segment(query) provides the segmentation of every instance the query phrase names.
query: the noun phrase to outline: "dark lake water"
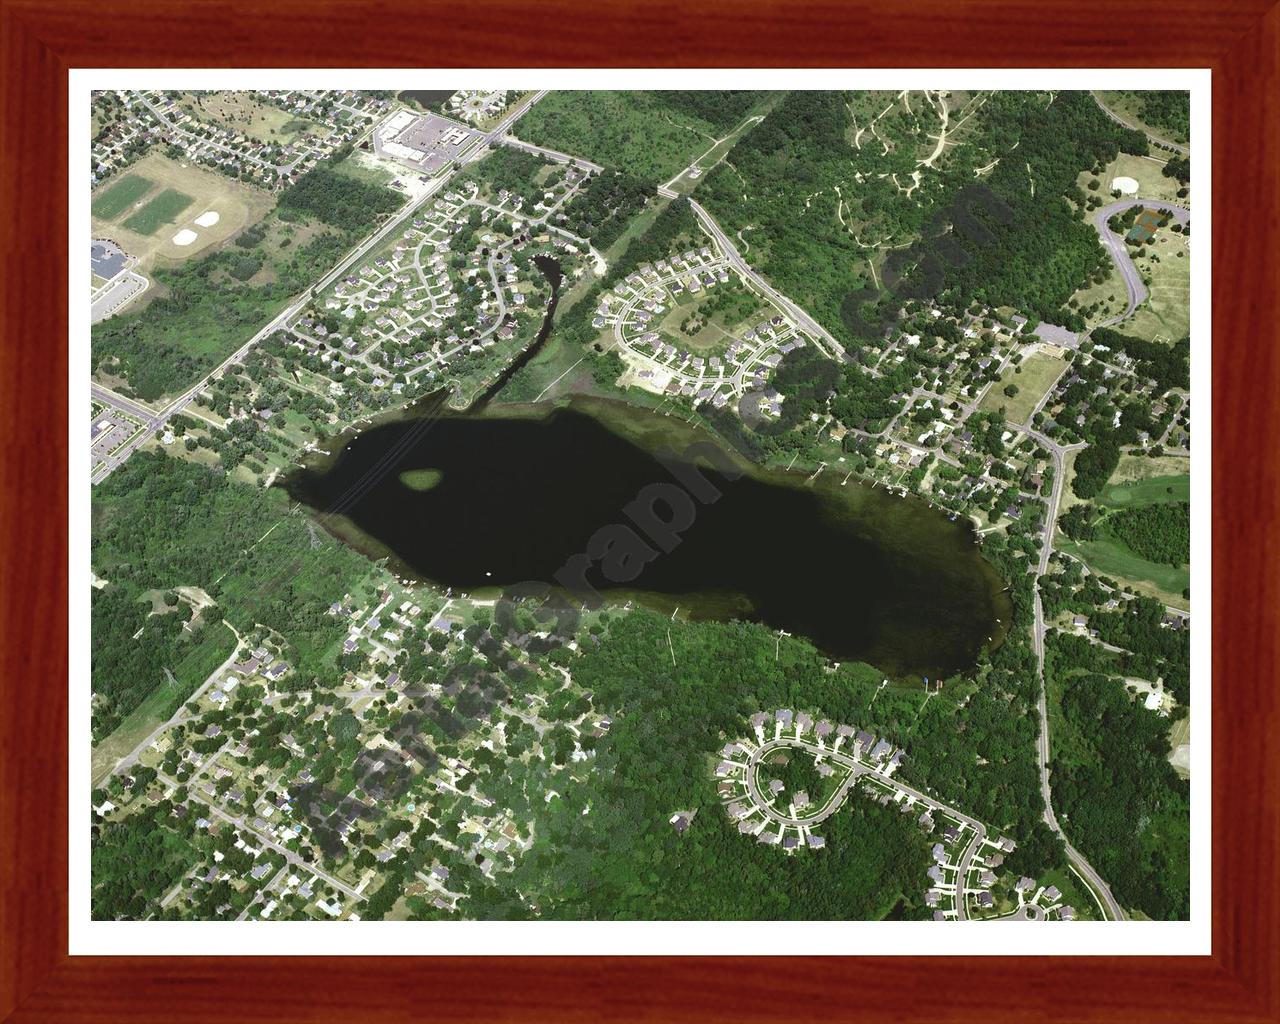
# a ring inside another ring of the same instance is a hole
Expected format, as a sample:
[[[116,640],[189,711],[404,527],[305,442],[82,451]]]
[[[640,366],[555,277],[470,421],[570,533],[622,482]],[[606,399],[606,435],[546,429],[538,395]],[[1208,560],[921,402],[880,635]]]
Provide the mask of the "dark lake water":
[[[654,454],[665,444],[674,455],[702,435],[644,410],[628,409],[610,423],[604,403],[577,403],[537,418],[448,413],[384,424],[354,436],[326,467],[298,470],[285,484],[295,499],[323,512],[332,531],[375,556],[390,555],[404,574],[471,592],[530,580],[595,589],[616,601],[631,598],[694,618],[748,618],[807,638],[837,660],[866,660],[893,674],[939,676],[969,667],[990,637],[999,640],[1010,615],[1000,579],[980,555],[971,530],[919,502],[851,483],[844,488],[830,471],[808,486],[799,475],[753,470],[734,479],[702,459],[662,461]],[[648,525],[641,530],[625,511],[650,484],[676,488],[631,509]]]

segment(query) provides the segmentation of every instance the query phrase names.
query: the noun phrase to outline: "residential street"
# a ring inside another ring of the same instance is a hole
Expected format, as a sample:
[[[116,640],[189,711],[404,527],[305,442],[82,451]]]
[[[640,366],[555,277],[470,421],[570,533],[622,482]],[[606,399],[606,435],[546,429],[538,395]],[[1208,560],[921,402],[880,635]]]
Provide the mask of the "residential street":
[[[1044,803],[1044,820],[1062,837],[1068,857],[1076,869],[1100,895],[1110,917],[1117,921],[1125,919],[1125,914],[1106,883],[1082,854],[1073,847],[1061,827],[1053,810],[1049,766],[1051,753],[1044,668],[1045,658],[1043,610],[1039,590],[1039,580],[1047,572],[1065,477],[1065,457],[1068,452],[1085,448],[1083,442],[1063,447],[1035,432],[1027,432],[1051,453],[1054,466],[1054,486],[1048,505],[1039,562],[1035,573],[1033,645],[1037,658],[1040,689],[1038,701],[1039,726],[1038,757],[1041,790]]]

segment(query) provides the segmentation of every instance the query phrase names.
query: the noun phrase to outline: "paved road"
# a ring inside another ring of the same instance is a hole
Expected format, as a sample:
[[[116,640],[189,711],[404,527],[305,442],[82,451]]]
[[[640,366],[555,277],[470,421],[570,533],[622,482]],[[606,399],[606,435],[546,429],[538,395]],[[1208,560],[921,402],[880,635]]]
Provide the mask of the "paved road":
[[[808,314],[791,300],[777,291],[758,273],[747,262],[730,239],[711,216],[699,203],[690,199],[690,206],[707,232],[714,238],[729,261],[745,276],[752,280],[792,321],[795,325],[817,339],[821,348],[825,347],[829,355],[844,359],[845,351],[842,345]],[[662,195],[677,195],[664,187],[658,190]]]
[[[451,180],[452,175],[445,175],[435,181],[419,199],[408,201],[398,214],[370,235],[315,285],[297,298],[235,352],[196,384],[160,410],[149,415],[144,424],[146,429],[103,462],[93,475],[92,481],[95,485],[105,479],[139,447],[147,441],[171,418],[184,410],[207,386],[230,366],[241,361],[256,344],[285,326],[308,305],[313,294],[319,294],[396,231]],[[465,164],[480,158],[489,144],[499,140],[528,108],[545,94],[545,89],[521,101],[458,162]],[[100,396],[96,390],[94,396],[115,405],[110,399],[112,392]]]
[[[115,772],[125,771],[136,763],[141,755],[157,737],[167,730],[191,717],[186,711],[187,704],[199,699],[204,693],[237,659],[243,643],[239,635],[231,625],[223,619],[223,623],[236,635],[237,645],[231,654],[179,708],[167,721],[159,725],[128,754],[107,770],[101,777],[92,781],[95,787]]]
[[[1140,128],[1136,125],[1122,118],[1104,104],[1096,92],[1090,92],[1097,104],[1108,117],[1115,122],[1125,127],[1143,132],[1149,140],[1164,148],[1172,150],[1184,156],[1190,155],[1189,149],[1154,134],[1146,129]]]
[[[1095,889],[1113,920],[1125,920],[1124,912],[1106,883],[1082,854],[1072,846],[1062,829],[1053,810],[1049,765],[1051,754],[1044,667],[1045,657],[1044,637],[1045,627],[1038,580],[1047,572],[1065,477],[1065,457],[1068,452],[1086,447],[1082,442],[1064,447],[1033,431],[1025,431],[1051,453],[1054,467],[1054,485],[1048,505],[1040,555],[1035,574],[1033,646],[1037,657],[1037,671],[1039,683],[1038,712],[1039,719],[1038,756],[1041,789],[1044,806],[1044,820],[1063,840],[1067,856],[1078,872]]]
[[[1109,254],[1124,280],[1128,296],[1127,308],[1124,313],[1101,322],[1098,326],[1110,326],[1127,319],[1148,296],[1148,290],[1128,253],[1124,239],[1112,231],[1108,225],[1109,219],[1116,214],[1134,207],[1157,209],[1171,213],[1178,222],[1186,226],[1190,220],[1190,211],[1185,207],[1158,200],[1132,198],[1111,203],[1095,211],[1092,222]]]
[[[216,816],[232,824],[238,829],[252,836],[284,857],[289,864],[318,877],[355,900],[363,902],[366,898],[350,886],[325,871],[315,864],[307,861],[296,853],[253,828],[243,817],[232,815],[199,793],[188,789],[189,797],[198,801],[206,807]],[[180,784],[161,773],[157,776],[167,784],[178,788]]]
[[[526,142],[508,134],[499,140],[502,144],[542,156],[554,162],[564,164],[572,163],[578,166],[598,173],[603,170],[602,166],[580,157],[574,156]]]
[[[956,888],[957,920],[967,920],[965,893],[966,882],[971,865],[987,836],[987,829],[984,823],[951,807],[895,778],[878,771],[851,756],[804,740],[785,736],[766,742],[752,752],[747,762],[746,779],[749,793],[753,801],[766,817],[779,824],[808,827],[823,821],[840,807],[848,790],[861,775],[868,775],[910,797],[930,810],[945,814],[969,827],[975,833],[958,862]],[[814,814],[804,818],[792,818],[774,809],[758,790],[755,767],[763,756],[780,747],[794,747],[825,757],[849,770],[850,776],[824,807]]]

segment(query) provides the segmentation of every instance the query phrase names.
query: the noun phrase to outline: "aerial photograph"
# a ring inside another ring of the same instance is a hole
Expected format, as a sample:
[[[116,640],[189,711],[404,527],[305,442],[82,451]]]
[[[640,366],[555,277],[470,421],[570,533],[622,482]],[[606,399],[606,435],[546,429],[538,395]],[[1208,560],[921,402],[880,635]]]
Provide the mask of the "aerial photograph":
[[[91,93],[91,165],[72,174],[91,223],[90,635],[91,698],[91,911],[94,921],[1188,921],[1191,902],[1191,117],[1188,91],[900,90],[111,90]]]

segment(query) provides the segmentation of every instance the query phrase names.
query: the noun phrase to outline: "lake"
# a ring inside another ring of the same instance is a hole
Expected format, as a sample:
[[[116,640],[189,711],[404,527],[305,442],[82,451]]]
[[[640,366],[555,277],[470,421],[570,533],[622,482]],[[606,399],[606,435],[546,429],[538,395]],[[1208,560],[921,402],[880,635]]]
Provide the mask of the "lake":
[[[337,439],[333,458],[313,461],[284,482],[291,495],[317,511],[331,532],[375,557],[389,556],[402,575],[473,593],[526,581],[552,582],[577,596],[595,590],[614,602],[631,599],[692,618],[749,619],[807,638],[835,660],[865,660],[896,676],[942,676],[970,667],[990,638],[998,643],[1011,614],[1001,579],[980,555],[971,529],[919,501],[853,482],[842,488],[834,471],[807,485],[802,475],[762,470],[716,446],[714,460],[684,457],[691,443],[709,444],[709,436],[679,420],[616,402],[576,399],[550,412],[541,407],[449,413],[440,400],[418,414]]]

